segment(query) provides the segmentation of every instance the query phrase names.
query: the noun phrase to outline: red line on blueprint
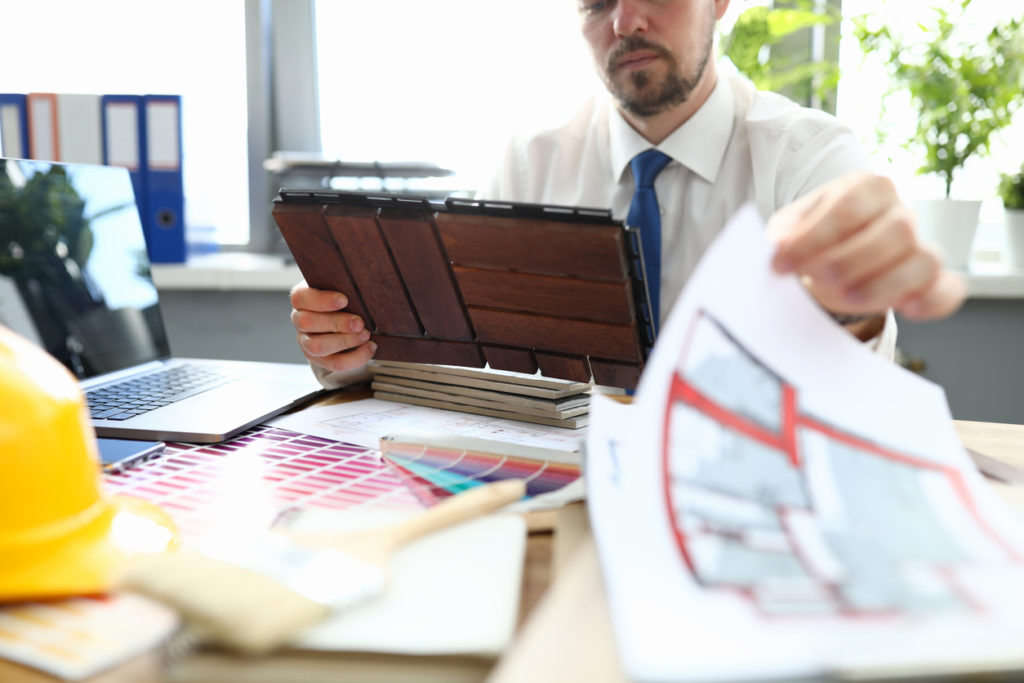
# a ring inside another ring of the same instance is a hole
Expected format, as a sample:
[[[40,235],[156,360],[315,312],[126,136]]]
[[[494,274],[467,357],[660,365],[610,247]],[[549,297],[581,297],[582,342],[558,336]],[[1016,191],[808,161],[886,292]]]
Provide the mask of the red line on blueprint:
[[[687,549],[686,538],[677,521],[671,493],[671,478],[669,470],[670,433],[671,417],[674,398],[678,395],[681,378],[678,371],[673,373],[666,403],[666,408],[661,427],[662,473],[663,499],[665,501],[668,525],[671,530],[678,549],[685,564],[696,581],[700,584],[700,579],[695,565]],[[700,319],[705,315],[703,310],[699,310],[694,320],[688,328],[681,348],[680,359],[688,357],[693,340]]]
[[[1017,549],[1009,544],[1006,540],[991,527],[981,514],[977,507],[975,499],[971,497],[964,478],[958,471],[949,475],[957,495],[961,500],[977,523],[1009,556],[1014,562],[1019,562],[1023,559]]]
[[[796,436],[797,420],[798,416],[797,411],[796,391],[790,384],[782,383],[782,400],[781,447],[789,455],[790,461],[794,467],[800,468],[801,464],[797,446]]]
[[[937,572],[946,580],[952,591],[956,593],[960,598],[974,610],[980,612],[987,612],[989,611],[983,603],[976,599],[975,595],[969,592],[960,582],[960,577],[956,575],[954,568],[950,567],[936,567]]]
[[[682,376],[682,359],[687,359],[696,329],[706,314],[700,310],[688,329],[680,358],[680,366],[673,375],[669,386],[661,433],[662,489],[672,535],[683,561],[696,581],[703,584],[688,548],[688,538],[681,525],[682,513],[676,515],[671,484],[670,459],[673,408],[679,403],[687,405],[725,427],[786,454],[791,465],[799,470],[803,464],[797,440],[797,429],[815,430],[830,439],[882,459],[939,474],[952,484],[956,498],[962,503],[976,523],[1012,560],[1018,562],[1022,560],[1020,553],[990,525],[982,515],[961,473],[954,467],[892,450],[799,413],[797,388],[781,380],[781,426],[779,435],[722,406],[704,395]],[[801,553],[789,524],[787,510],[779,509],[779,515],[794,555],[807,570],[812,579],[831,594],[840,615],[848,619],[867,621],[900,617],[903,613],[895,608],[866,611],[851,604],[843,596],[839,586],[814,572],[815,566]],[[956,581],[953,568],[936,566],[935,570],[946,579],[951,589],[960,595],[966,604],[978,612],[984,608]],[[734,585],[723,584],[715,586],[744,595],[757,605],[756,595],[748,588]],[[760,610],[767,616],[775,616]]]
[[[682,385],[682,381],[677,372],[673,373],[665,412],[663,416],[662,433],[662,477],[663,497],[667,510],[669,525],[678,549],[685,564],[696,581],[700,584],[700,578],[695,564],[688,551],[685,534],[681,530],[673,505],[673,500],[671,490],[671,478],[669,470],[671,413],[674,401]]]
[[[676,398],[698,410],[719,423],[773,448],[783,450],[788,439],[752,422],[722,407],[709,399],[676,374],[674,378],[670,396],[670,405],[672,398]]]
[[[823,433],[832,439],[854,447],[860,450],[868,451],[888,459],[921,468],[939,471],[945,474],[949,474],[956,471],[951,467],[923,459],[889,450],[877,444],[840,430],[829,425],[815,420],[805,415],[797,415],[796,419],[800,425]]]
[[[791,508],[781,505],[776,507],[776,511],[780,524],[784,531],[793,554],[800,561],[802,566],[806,569],[810,577],[821,585],[828,585],[832,583],[831,579],[821,575],[817,572],[818,568],[802,551],[802,547],[796,541],[797,534],[792,530],[791,513]],[[801,508],[800,511],[806,511]]]
[[[1013,561],[1019,562],[1023,559],[1017,550],[990,526],[981,514],[960,472],[953,467],[886,449],[874,443],[867,441],[805,416],[798,416],[798,421],[807,428],[819,431],[833,439],[862,450],[868,451],[884,459],[919,468],[934,471],[944,476],[952,485],[957,496],[980,528],[985,531],[995,543],[1001,547]]]

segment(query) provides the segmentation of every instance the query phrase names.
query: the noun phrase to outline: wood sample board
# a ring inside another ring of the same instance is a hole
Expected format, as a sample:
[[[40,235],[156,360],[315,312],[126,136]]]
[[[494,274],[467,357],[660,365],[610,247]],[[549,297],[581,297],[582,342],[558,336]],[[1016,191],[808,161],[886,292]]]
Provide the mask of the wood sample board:
[[[500,369],[626,388],[634,388],[654,339],[638,234],[615,220],[604,210],[505,202],[487,202],[449,198],[442,205],[417,196],[323,190],[281,190],[271,213],[309,286],[344,292],[349,298],[348,310],[362,317],[378,346],[375,359]]]

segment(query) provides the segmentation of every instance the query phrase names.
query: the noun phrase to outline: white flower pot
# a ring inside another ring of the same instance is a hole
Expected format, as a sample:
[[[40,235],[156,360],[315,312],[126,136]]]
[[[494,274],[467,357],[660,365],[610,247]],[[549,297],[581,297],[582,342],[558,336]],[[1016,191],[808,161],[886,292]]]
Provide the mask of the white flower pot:
[[[1006,209],[1004,215],[1005,241],[1005,258],[1007,265],[1014,269],[1024,270],[1024,209]]]
[[[936,245],[943,251],[945,265],[953,270],[967,271],[969,265],[974,239],[978,224],[981,202],[972,200],[937,199],[939,200],[920,200],[912,203],[918,218],[918,229],[924,239]]]

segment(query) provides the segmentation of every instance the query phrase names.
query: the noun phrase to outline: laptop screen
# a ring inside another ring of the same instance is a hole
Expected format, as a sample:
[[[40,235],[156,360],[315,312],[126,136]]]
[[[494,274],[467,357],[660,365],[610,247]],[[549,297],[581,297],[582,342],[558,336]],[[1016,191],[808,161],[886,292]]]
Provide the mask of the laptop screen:
[[[121,167],[0,159],[0,323],[45,348],[81,379],[169,356],[168,343],[150,270],[144,236],[128,170]]]

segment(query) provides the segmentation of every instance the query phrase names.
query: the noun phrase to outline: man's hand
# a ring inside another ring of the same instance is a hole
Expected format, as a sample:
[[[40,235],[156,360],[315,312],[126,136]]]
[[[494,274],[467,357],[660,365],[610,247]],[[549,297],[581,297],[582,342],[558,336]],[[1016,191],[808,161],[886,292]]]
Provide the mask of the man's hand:
[[[369,361],[376,350],[376,344],[370,341],[369,331],[365,329],[364,322],[359,316],[342,311],[348,304],[347,296],[339,292],[313,289],[301,281],[291,289],[290,296],[292,307],[291,320],[297,331],[297,339],[303,354],[311,363],[333,371],[344,371],[359,368]]]
[[[768,223],[769,234],[778,244],[772,265],[778,273],[798,273],[809,291],[825,309],[838,314],[884,314],[890,307],[907,318],[921,320],[942,318],[956,311],[966,297],[966,286],[962,276],[943,268],[940,254],[921,240],[917,232],[915,215],[899,198],[893,183],[885,177],[867,173],[852,173],[827,184],[777,212]]]

